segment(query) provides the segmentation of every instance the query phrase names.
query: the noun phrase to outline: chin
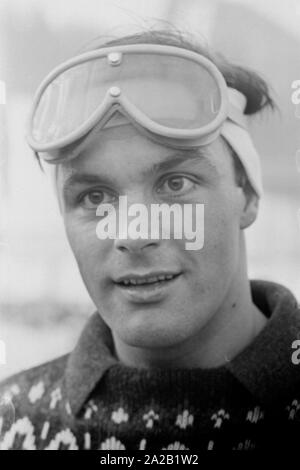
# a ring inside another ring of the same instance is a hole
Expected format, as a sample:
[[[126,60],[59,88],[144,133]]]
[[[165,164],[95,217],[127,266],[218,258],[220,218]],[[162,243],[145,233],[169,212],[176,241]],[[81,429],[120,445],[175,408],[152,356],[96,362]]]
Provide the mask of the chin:
[[[133,326],[129,321],[124,329],[116,331],[116,333],[123,342],[133,347],[154,349],[165,348],[170,348],[175,346],[181,342],[187,340],[187,336],[182,329],[178,329],[178,325],[174,325],[174,329],[170,324],[166,325],[156,324],[144,322],[139,324],[135,323]]]
[[[176,344],[172,338],[168,338],[160,337],[157,335],[146,335],[143,337],[137,337],[139,338],[133,337],[124,337],[123,340],[127,345],[138,348],[143,349],[155,350],[156,349],[161,349],[169,347],[176,346]]]

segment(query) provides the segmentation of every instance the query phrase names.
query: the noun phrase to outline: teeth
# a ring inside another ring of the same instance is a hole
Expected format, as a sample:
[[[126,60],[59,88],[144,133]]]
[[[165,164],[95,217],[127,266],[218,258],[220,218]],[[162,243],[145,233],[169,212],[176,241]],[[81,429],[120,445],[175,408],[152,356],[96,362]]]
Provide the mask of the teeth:
[[[131,279],[123,280],[122,283],[127,286],[128,285],[140,285],[154,283],[160,281],[170,280],[174,278],[174,275],[160,275],[158,276],[154,276],[147,279],[139,280],[131,278],[133,279]]]

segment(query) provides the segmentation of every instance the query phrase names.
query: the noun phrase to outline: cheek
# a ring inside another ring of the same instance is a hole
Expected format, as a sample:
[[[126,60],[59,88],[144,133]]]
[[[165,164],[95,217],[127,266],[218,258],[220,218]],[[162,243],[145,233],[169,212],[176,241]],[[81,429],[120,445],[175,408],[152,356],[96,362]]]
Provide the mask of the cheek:
[[[105,258],[106,253],[108,253],[107,246],[111,241],[109,240],[105,241],[97,239],[96,231],[97,221],[83,221],[79,218],[73,218],[67,215],[64,220],[65,228],[68,240],[76,260],[82,276],[85,281],[88,279],[95,279],[98,271]]]
[[[239,258],[239,240],[238,231],[235,224],[230,222],[227,218],[221,216],[217,224],[213,222],[211,231],[208,235],[207,246],[207,256],[209,260],[206,275],[211,282],[210,285],[214,285],[214,290],[220,289],[221,290],[226,289],[237,271]]]
[[[194,279],[194,289],[199,292],[214,295],[217,289],[225,289],[232,278],[238,267],[240,244],[240,237],[239,220],[237,211],[231,201],[223,197],[221,205],[219,201],[207,203],[205,206],[204,217],[204,245],[202,249],[196,252],[191,251],[187,253],[191,260],[195,274]]]
[[[207,210],[207,216],[205,226],[206,244],[208,249],[212,250],[216,250],[215,257],[221,254],[225,257],[226,253],[236,249],[239,233],[239,225],[237,216],[230,207],[223,205],[224,206],[211,211]]]
[[[212,200],[207,205],[207,238],[212,237],[218,245],[222,246],[223,243],[231,245],[234,247],[239,236],[240,232],[240,202],[238,197],[238,193],[235,186],[224,183],[220,188],[217,194],[215,194]]]

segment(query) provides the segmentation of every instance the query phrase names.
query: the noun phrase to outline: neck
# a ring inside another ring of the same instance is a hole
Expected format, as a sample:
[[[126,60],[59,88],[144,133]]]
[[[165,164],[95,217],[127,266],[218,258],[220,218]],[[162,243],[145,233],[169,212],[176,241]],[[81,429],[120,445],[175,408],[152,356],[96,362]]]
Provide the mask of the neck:
[[[134,347],[124,343],[117,337],[113,335],[116,354],[120,361],[129,366],[141,368],[213,368],[221,366],[230,361],[249,345],[266,324],[266,318],[254,304],[251,297],[250,283],[247,277],[246,261],[244,259],[240,266],[237,274],[221,306],[209,322],[198,334],[184,342],[175,345],[171,348],[147,349]]]

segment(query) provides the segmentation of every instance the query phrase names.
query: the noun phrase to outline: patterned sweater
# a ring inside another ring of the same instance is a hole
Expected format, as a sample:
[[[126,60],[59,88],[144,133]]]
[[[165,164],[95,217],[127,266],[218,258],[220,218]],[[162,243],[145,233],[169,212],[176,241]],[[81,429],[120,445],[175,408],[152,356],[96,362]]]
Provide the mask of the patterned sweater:
[[[194,451],[272,448],[276,446],[293,446],[297,440],[300,427],[300,366],[294,365],[291,359],[293,353],[292,344],[300,335],[300,314],[295,298],[284,286],[264,281],[251,281],[252,298],[254,302],[268,318],[266,325],[252,343],[230,362],[220,367],[212,369],[142,369],[126,366],[113,355],[113,343],[110,331],[97,312],[89,320],[74,350],[67,355],[9,378],[0,385],[0,449],[47,449],[140,450],[149,451],[190,449]]]

